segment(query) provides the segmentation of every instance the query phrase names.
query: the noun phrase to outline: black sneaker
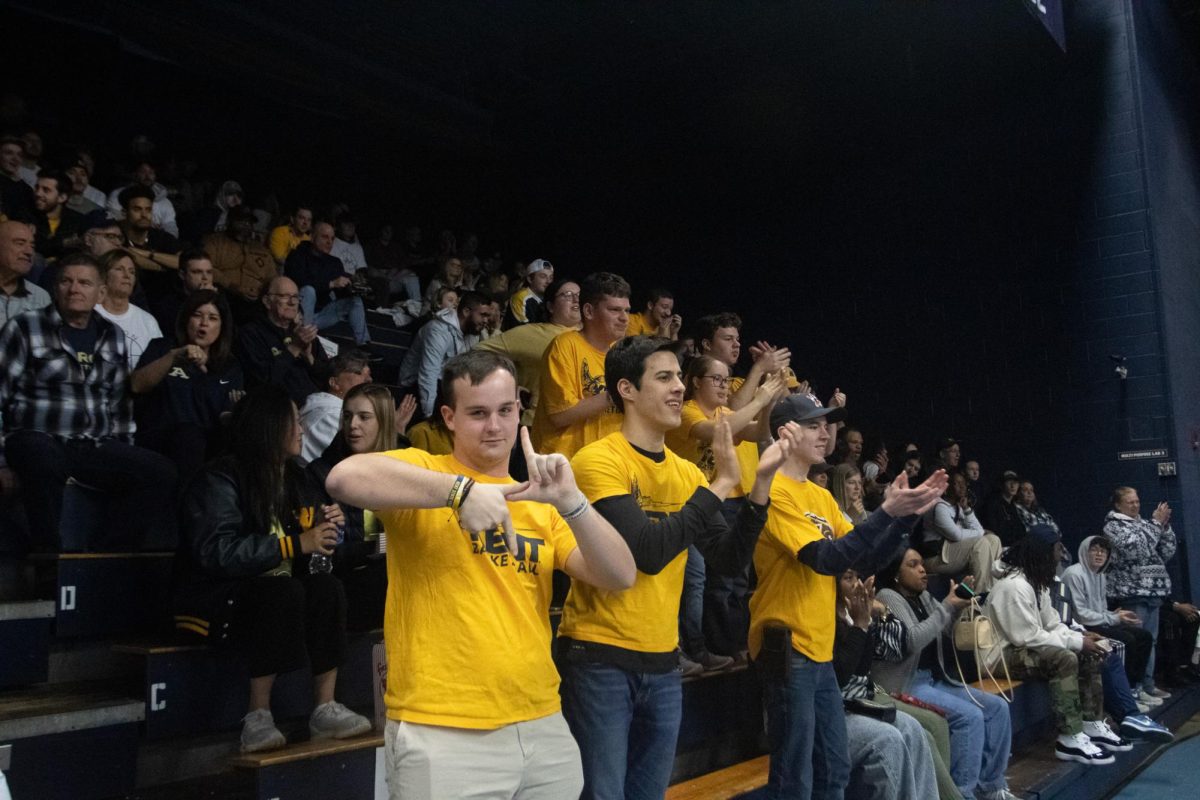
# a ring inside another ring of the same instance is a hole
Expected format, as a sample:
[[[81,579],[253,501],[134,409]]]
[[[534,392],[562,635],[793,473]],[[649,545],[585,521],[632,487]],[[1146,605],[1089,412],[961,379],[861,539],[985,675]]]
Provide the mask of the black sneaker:
[[[1064,735],[1058,737],[1055,744],[1055,755],[1059,760],[1070,761],[1091,765],[1106,765],[1114,763],[1116,757],[1093,744],[1087,734],[1081,732],[1070,736]]]

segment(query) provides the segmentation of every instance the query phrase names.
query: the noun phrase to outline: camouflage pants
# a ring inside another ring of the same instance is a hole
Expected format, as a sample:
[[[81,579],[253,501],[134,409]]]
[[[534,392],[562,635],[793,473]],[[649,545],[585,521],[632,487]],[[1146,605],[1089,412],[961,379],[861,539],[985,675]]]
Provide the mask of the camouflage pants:
[[[1096,657],[1057,647],[1029,648],[1009,646],[1004,651],[1012,678],[1048,681],[1056,726],[1059,734],[1073,735],[1082,731],[1082,721],[1103,719],[1103,690],[1100,671],[1101,661]]]

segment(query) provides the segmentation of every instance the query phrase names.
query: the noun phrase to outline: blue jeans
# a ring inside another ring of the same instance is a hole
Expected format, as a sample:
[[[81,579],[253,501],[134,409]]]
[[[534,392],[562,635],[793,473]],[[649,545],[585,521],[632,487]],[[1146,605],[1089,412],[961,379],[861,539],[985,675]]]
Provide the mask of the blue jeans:
[[[767,679],[764,686],[770,756],[769,778],[766,796],[772,800],[841,800],[849,780],[850,770],[846,726],[842,697],[832,664],[815,662],[793,650],[791,669],[786,683]]]
[[[951,755],[950,774],[965,798],[973,797],[976,788],[989,793],[1006,787],[1005,775],[1011,748],[1011,722],[1007,703],[1001,698],[979,690],[972,690],[969,696],[964,687],[933,680],[928,670],[916,670],[908,692],[921,700],[945,709],[950,729]],[[975,702],[982,703],[981,709]]]
[[[708,652],[704,636],[703,621],[705,582],[706,567],[704,557],[694,545],[688,547],[680,610],[680,641],[682,649],[689,658],[700,659]]]
[[[682,712],[681,673],[676,670],[663,674],[635,673],[605,664],[585,663],[561,663],[563,713],[580,748],[584,777],[583,800],[661,800],[667,789],[672,771]]]
[[[1121,599],[1118,603],[1119,607],[1132,611],[1137,614],[1141,621],[1143,629],[1150,633],[1152,637],[1152,641],[1144,675],[1141,680],[1141,688],[1148,691],[1155,689],[1155,680],[1154,676],[1156,659],[1155,653],[1159,631],[1159,621],[1160,611],[1163,601],[1161,597],[1131,597]]]
[[[316,307],[317,295],[314,286],[303,286],[299,291],[303,322],[315,324],[319,331],[331,327],[341,320],[348,321],[357,344],[364,344],[370,341],[366,325],[365,310],[360,297],[344,297],[331,300],[317,312]]]
[[[1127,678],[1122,660],[1116,653],[1110,653],[1101,664],[1101,674],[1105,709],[1119,722],[1127,716],[1140,714],[1138,709]]]

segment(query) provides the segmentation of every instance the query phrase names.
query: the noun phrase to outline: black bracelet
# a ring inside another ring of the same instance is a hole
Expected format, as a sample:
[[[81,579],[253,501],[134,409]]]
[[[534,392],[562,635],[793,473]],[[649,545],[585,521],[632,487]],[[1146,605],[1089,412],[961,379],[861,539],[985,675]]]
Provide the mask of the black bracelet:
[[[460,493],[457,505],[457,508],[461,508],[465,502],[471,489],[477,482],[473,479],[467,478],[465,483]]]

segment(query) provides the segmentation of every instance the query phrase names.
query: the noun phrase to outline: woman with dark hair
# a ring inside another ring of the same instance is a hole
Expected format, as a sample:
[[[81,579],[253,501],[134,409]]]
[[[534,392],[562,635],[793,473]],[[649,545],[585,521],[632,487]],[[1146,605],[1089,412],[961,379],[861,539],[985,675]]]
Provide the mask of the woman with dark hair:
[[[1112,752],[1130,750],[1133,746],[1110,729],[1104,720],[1101,662],[1110,651],[1104,637],[1098,633],[1077,631],[1063,623],[1051,600],[1062,548],[1057,530],[1047,525],[1034,524],[1027,535],[1004,553],[1005,573],[992,588],[986,609],[1000,644],[983,655],[986,667],[994,670],[1002,656],[1013,678],[1048,680],[1058,736],[1054,747],[1057,759],[1092,765],[1113,764]]]
[[[176,598],[175,628],[200,636],[213,647],[230,646],[246,659],[250,675],[249,710],[243,720],[241,751],[254,752],[284,747],[286,740],[276,727],[269,707],[275,675],[311,665],[316,703],[308,724],[312,738],[345,738],[369,731],[372,723],[334,700],[337,671],[345,652],[346,599],[341,582],[330,573],[310,573],[307,555],[333,553],[344,518],[340,509],[297,463],[302,435],[297,407],[280,387],[264,386],[249,395],[236,406],[231,422],[231,455],[208,466],[186,495],[183,511],[184,558],[187,574]]]
[[[243,389],[242,369],[231,353],[234,334],[231,311],[224,297],[215,290],[207,289],[189,293],[177,316],[173,339],[159,338],[149,344],[131,378],[132,392],[140,398],[135,407],[137,444],[170,457],[179,468],[181,490],[209,456],[215,455],[220,444],[221,416],[230,410]]]
[[[379,554],[379,537],[382,527],[373,512],[352,506],[344,506],[345,523],[344,540],[337,546],[333,561],[333,573],[341,578],[346,589],[348,610],[347,627],[351,630],[369,630],[382,626],[383,605],[386,594],[386,565],[382,559],[371,557]],[[318,486],[323,486],[332,468],[350,455],[388,451],[409,446],[407,438],[397,434],[397,411],[390,389],[378,384],[361,384],[350,389],[344,398],[340,430],[320,457],[309,463],[308,468]]]
[[[992,565],[999,556],[1001,548],[1000,540],[996,535],[986,532],[974,513],[969,503],[967,478],[962,472],[954,472],[941,500],[925,514],[922,526],[924,541],[919,548],[926,559],[926,569],[936,574],[957,575],[969,573],[977,577],[974,588],[978,592],[987,592],[992,584]]]
[[[964,797],[986,800],[1010,800],[1014,797],[1007,789],[1005,774],[1011,749],[1011,722],[1007,703],[1002,698],[980,691],[973,692],[947,674],[943,665],[940,646],[942,633],[948,633],[958,613],[970,603],[955,592],[957,585],[951,580],[950,593],[940,603],[926,591],[927,579],[923,556],[914,549],[910,548],[876,575],[878,598],[903,625],[905,634],[902,658],[878,658],[873,662],[872,677],[891,694],[904,693],[944,710],[950,727],[950,769],[954,782]]]

